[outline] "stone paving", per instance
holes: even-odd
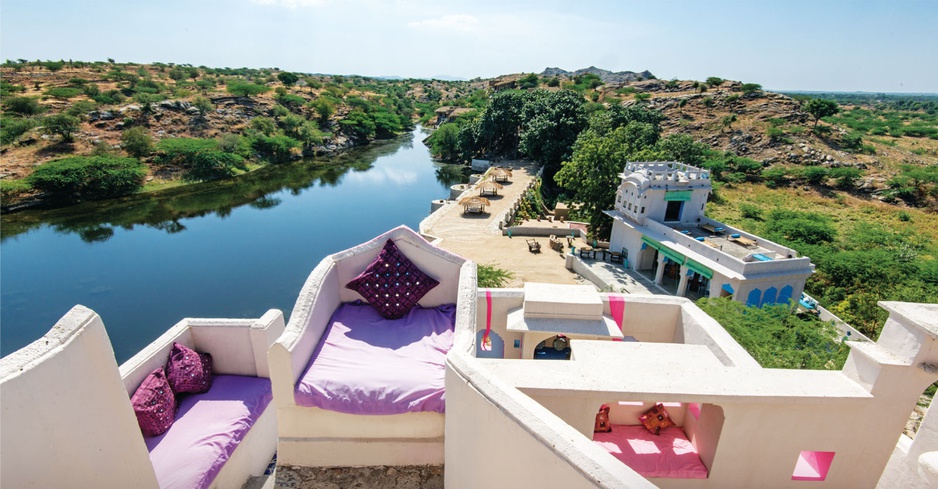
[[[565,254],[549,249],[547,237],[535,238],[541,245],[541,253],[530,253],[524,237],[503,236],[498,224],[536,177],[537,165],[524,161],[504,161],[500,164],[512,167],[511,182],[503,182],[498,196],[487,196],[491,204],[483,214],[463,214],[463,207],[455,203],[446,205],[422,222],[420,232],[440,238],[440,247],[481,264],[489,264],[514,272],[514,277],[507,283],[506,287],[522,287],[524,282],[535,282],[569,284],[582,283],[582,279],[565,268]],[[466,195],[477,195],[479,191],[472,186]]]

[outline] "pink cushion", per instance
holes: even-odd
[[[658,403],[639,418],[640,421],[649,432],[656,435],[660,434],[661,430],[670,427],[675,426],[675,424],[670,418],[666,408],[660,403]]]
[[[159,435],[167,431],[173,423],[176,409],[175,397],[166,377],[164,369],[159,367],[146,377],[131,397],[131,402],[142,432],[147,438]]]
[[[210,354],[197,352],[181,344],[174,342],[170,355],[166,373],[167,380],[175,393],[200,393],[208,391],[212,384],[212,358]]]
[[[272,398],[269,379],[263,378],[218,374],[209,392],[187,396],[180,400],[177,419],[171,428],[163,435],[145,440],[160,489],[197,489],[208,488],[250,430],[267,408]]]
[[[689,441],[681,428],[673,427],[663,428],[658,435],[651,434],[645,427],[638,425],[613,425],[611,433],[594,433],[593,438],[594,442],[644,477],[653,478],[683,478],[706,479],[708,475],[708,470],[701,460],[694,445]]]
[[[398,319],[406,315],[411,308],[428,292],[440,283],[424,273],[399,250],[393,241],[389,239],[377,257],[360,275],[348,283],[346,287],[359,293],[386,319]]]

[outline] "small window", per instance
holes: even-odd
[[[627,207],[630,212],[632,209],[632,205],[630,202]]]
[[[834,458],[835,452],[809,451],[801,451],[796,464],[791,480],[806,481],[824,481]]]
[[[645,206],[641,207],[641,213],[645,213],[645,207],[643,207]]]

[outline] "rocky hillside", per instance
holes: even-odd
[[[655,78],[653,74],[647,70],[640,72],[625,71],[615,72],[591,66],[590,67],[581,69],[571,72],[555,67],[548,67],[539,75],[546,78],[555,77],[560,77],[566,79],[572,79],[579,75],[590,74],[596,75],[605,83],[623,83],[653,79]]]

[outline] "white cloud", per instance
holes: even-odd
[[[421,29],[440,30],[454,30],[466,32],[476,30],[480,21],[474,16],[466,14],[443,15],[442,17],[408,22],[409,27]]]
[[[330,0],[251,0],[252,3],[263,5],[269,5],[280,6],[293,9],[298,7],[319,6],[323,5]]]

